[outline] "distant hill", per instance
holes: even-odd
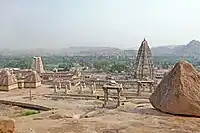
[[[64,49],[63,48],[60,52],[63,54],[70,55],[70,56],[74,55],[81,56],[90,56],[88,55],[97,56],[102,55],[106,56],[110,56],[121,55],[123,52],[124,51],[118,48],[110,47],[86,47],[82,46],[80,47],[71,47]]]
[[[200,42],[196,40],[193,40],[191,41],[186,45],[169,46],[165,46],[155,47],[152,48],[152,52],[154,56],[185,56],[200,57]]]
[[[122,55],[131,57],[135,57],[137,53],[137,50],[131,49],[123,50],[118,48],[112,47],[87,47],[82,46],[78,47],[72,47],[60,49],[28,49],[16,50],[4,49],[0,49],[0,54],[3,55],[11,55],[16,56],[16,55],[20,56],[24,55],[37,56],[54,55],[58,55],[77,56],[101,56],[99,55],[108,56],[113,56]],[[151,48],[154,57],[155,56],[185,56],[200,57],[200,42],[196,40],[193,40],[186,45],[163,46],[155,47]]]
[[[26,49],[16,50],[4,49],[0,49],[0,50],[1,55],[5,55],[22,56],[24,55],[37,56],[56,55],[60,55],[75,56],[111,56],[122,55],[131,56],[135,56],[136,54],[136,50],[122,50],[118,48],[110,47],[87,47],[82,46],[78,47],[72,47],[60,49]]]

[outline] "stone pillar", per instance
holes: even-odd
[[[29,88],[29,91],[30,101],[32,101],[32,88]]]
[[[81,85],[80,84],[78,93],[81,94],[83,90],[83,86]]]
[[[137,96],[141,96],[141,84],[138,82],[137,95]]]
[[[90,88],[91,90],[91,94],[94,94],[94,86],[92,84]]]
[[[65,85],[65,94],[69,93],[68,92],[68,85]]]
[[[117,98],[118,102],[117,100],[117,106],[120,106],[120,98],[121,88],[118,88],[117,91]]]
[[[68,86],[68,90],[71,90],[71,81],[69,81]]]
[[[150,91],[149,89],[150,93],[153,93],[155,88],[154,87],[154,83],[150,83]]]
[[[122,95],[123,93],[123,86],[121,82],[120,86],[121,88],[120,94]]]
[[[96,83],[94,83],[93,85],[94,87],[95,92],[96,90]]]
[[[141,84],[142,88],[142,92],[145,92],[146,83],[142,83],[144,84]]]
[[[62,87],[62,85],[60,81],[59,84],[58,88],[61,89]]]
[[[54,85],[54,93],[57,93],[57,85]]]
[[[102,106],[106,107],[108,102],[108,92],[107,88],[104,88],[104,105]]]
[[[85,90],[86,86],[85,81],[83,84],[83,87]]]

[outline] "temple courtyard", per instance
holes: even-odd
[[[14,119],[16,124],[16,133],[191,133],[189,132],[196,133],[200,132],[199,125],[200,127],[200,119],[193,117],[176,116],[168,114],[162,113],[154,109],[149,102],[149,98],[150,94],[144,92],[142,96],[137,96],[133,92],[133,97],[126,99],[122,100],[120,106],[116,108],[115,105],[117,101],[110,98],[109,99],[108,107],[103,108],[104,101],[99,94],[99,98],[95,98],[88,94],[83,95],[70,95],[70,91],[68,95],[64,95],[64,89],[60,90],[55,94],[53,89],[46,85],[42,85],[42,86],[36,89],[32,89],[30,94],[30,89],[20,89],[14,90],[7,92],[0,92],[0,100],[13,101],[23,103],[27,103],[44,106],[52,109],[48,111],[37,111],[39,112],[31,115],[22,114],[31,109],[22,109],[24,108],[8,105],[0,104],[0,108],[4,111],[0,115],[10,117]]]

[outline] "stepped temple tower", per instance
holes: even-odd
[[[45,71],[43,65],[42,58],[40,57],[34,57],[33,64],[32,65],[32,69],[36,71],[38,73],[44,73]]]
[[[154,67],[153,62],[151,50],[148,45],[148,42],[144,39],[141,44],[140,49],[139,47],[138,53],[136,58],[136,62],[134,68],[134,75],[136,79],[143,80],[153,80],[154,78],[154,73],[153,71]]]

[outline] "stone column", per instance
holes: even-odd
[[[137,95],[137,96],[141,96],[141,84],[138,82]]]
[[[83,87],[85,90],[86,86],[85,81],[83,84]]]
[[[121,88],[120,94],[122,95],[123,93],[123,86],[121,82],[120,86]]]
[[[104,107],[106,107],[108,102],[108,92],[107,88],[104,88]]]
[[[120,106],[120,98],[121,88],[118,88],[117,91],[117,106]]]
[[[142,87],[142,92],[145,92],[146,83],[142,83],[141,85],[143,88]]]
[[[54,93],[57,93],[57,85],[54,85]]]
[[[32,101],[32,88],[29,88],[30,101]]]
[[[81,94],[83,90],[83,86],[81,85],[80,84],[78,93]]]
[[[94,86],[92,84],[90,88],[91,90],[91,94],[94,94]]]
[[[68,90],[71,90],[71,81],[69,81],[68,86]]]
[[[154,92],[154,83],[150,83],[149,86],[149,92],[152,93]]]
[[[57,88],[61,89],[62,87],[62,85],[60,81],[59,83],[59,87]]]
[[[65,85],[65,94],[69,93],[68,92],[68,85]]]
[[[152,86],[153,88],[152,83],[149,83],[149,93],[152,93],[153,92],[152,88],[153,90]]]

